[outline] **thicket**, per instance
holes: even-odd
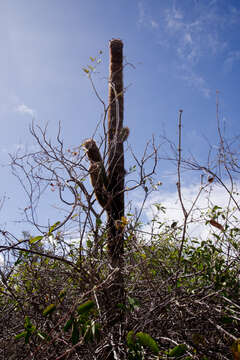
[[[1,231],[0,251],[5,260],[0,270],[0,359],[126,359],[131,360],[154,359],[240,359],[240,344],[238,340],[240,328],[239,269],[239,211],[238,176],[240,167],[238,150],[239,138],[227,140],[221,130],[217,104],[218,146],[210,149],[206,163],[199,163],[192,157],[184,158],[182,152],[182,110],[179,111],[179,137],[177,146],[169,142],[172,153],[167,160],[176,164],[177,188],[183,222],[161,222],[161,215],[165,210],[161,203],[152,204],[156,211],[148,227],[141,219],[147,201],[160,185],[156,180],[157,163],[161,157],[161,150],[155,144],[154,140],[146,145],[141,159],[137,158],[129,146],[124,145],[129,130],[123,127],[123,100],[124,90],[122,82],[122,42],[114,39],[110,44],[109,103],[107,107],[96,90],[92,76],[100,58],[90,58],[91,64],[84,69],[91,82],[97,96],[103,105],[102,135],[97,139],[93,137],[78,147],[66,148],[59,132],[55,144],[47,138],[47,130],[32,125],[30,130],[38,146],[38,150],[33,153],[12,155],[12,172],[17,176],[26,192],[28,204],[24,211],[26,219],[32,226],[34,235],[24,232],[20,240],[5,229]],[[182,190],[182,170],[200,172],[201,178],[198,191],[190,206],[186,206]],[[201,210],[198,205],[201,197],[214,191],[214,187],[220,187],[227,198],[225,209],[209,201],[208,209]],[[45,209],[46,196],[50,191],[60,203],[55,203],[58,220],[47,224],[40,224],[41,214]],[[204,238],[191,236],[188,231],[193,222],[202,223],[213,230]],[[142,189],[142,204],[135,209],[133,204],[124,204],[124,193]],[[124,167],[124,149],[132,156],[132,166],[126,171]]]

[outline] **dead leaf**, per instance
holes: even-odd
[[[224,229],[222,225],[213,219],[211,219],[210,222],[211,225],[219,229],[219,230],[224,231]]]

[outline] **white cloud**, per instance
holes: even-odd
[[[234,66],[235,63],[240,61],[240,50],[235,50],[237,51],[233,51],[229,52],[229,53],[224,63],[224,67],[226,71],[231,71],[233,66]]]
[[[30,117],[34,117],[36,113],[35,110],[31,109],[31,108],[24,104],[21,104],[17,106],[16,111],[21,114],[26,114],[32,116]]]
[[[140,1],[139,3],[138,1],[138,12],[139,12],[138,16],[138,20],[139,24],[143,24],[144,23],[145,15],[145,11],[143,5],[144,4]]]
[[[211,54],[215,54],[220,52],[226,48],[226,43],[219,38],[219,30],[224,19],[219,15],[214,6],[208,7],[194,18],[188,19],[184,16],[183,10],[178,10],[175,8],[168,8],[165,12],[165,26],[164,31],[174,41],[173,43],[177,50],[178,55],[182,60],[187,61],[192,65],[198,63],[202,57]]]
[[[176,9],[177,8],[173,8],[173,14],[175,19],[179,20],[183,19],[183,15],[181,11]]]
[[[4,260],[3,256],[0,254],[0,267],[5,265],[3,264],[5,263]]]
[[[176,10],[176,8],[171,8],[173,9],[167,9],[166,12],[166,16],[165,16],[167,27],[168,28],[172,31],[179,31],[179,30],[184,28],[184,22],[182,21],[183,17],[182,11]]]
[[[206,81],[205,80],[202,76],[197,75],[194,71],[183,69],[182,75],[179,77],[186,81],[192,87],[194,87],[198,89],[204,96],[204,97],[209,98],[211,93],[211,91],[207,85]]]
[[[227,42],[225,41],[223,41],[217,37],[215,33],[211,34],[210,32],[207,36],[207,43],[210,50],[213,55],[217,55],[219,53],[224,51],[227,47]]]
[[[211,94],[210,88],[203,72],[198,70],[205,67],[201,66],[206,60],[210,63],[212,59],[215,60],[218,55],[225,56],[225,61],[222,68],[226,71],[231,71],[233,66],[240,61],[240,50],[229,51],[230,44],[226,41],[226,31],[233,30],[233,26],[239,25],[240,14],[240,10],[230,4],[226,5],[224,12],[219,1],[215,0],[207,2],[201,2],[197,1],[193,4],[191,9],[181,2],[175,1],[170,2],[171,5],[160,5],[158,14],[155,10],[153,14],[153,9],[146,0],[139,0],[138,5],[138,24],[145,28],[149,29],[156,34],[156,39],[158,44],[168,49],[174,55],[170,61],[174,61],[175,76],[184,80],[190,86],[198,90],[204,97],[209,98]]]
[[[187,33],[187,31],[184,35],[184,40],[185,44],[192,44],[193,40],[192,42],[192,38],[191,33]]]
[[[157,28],[159,27],[159,25],[156,21],[152,20],[151,19],[151,24],[152,28],[158,29]]]
[[[240,15],[240,10],[233,6],[231,6],[229,7],[230,15],[228,21],[232,24],[239,23]]]
[[[162,16],[161,27],[157,21],[153,20],[145,5],[145,8],[142,0],[139,4],[139,24],[146,26],[150,24],[153,29],[158,32],[160,39],[157,41],[162,45],[172,48],[175,53],[176,51],[179,73],[176,75],[181,78],[191,86],[197,88],[207,99],[210,95],[210,90],[205,79],[192,70],[195,66],[207,50],[209,54],[209,48],[216,49],[218,42],[217,35],[213,35],[209,36],[209,31],[206,31],[206,21],[204,17],[187,20],[184,15],[185,15],[181,8],[176,8],[175,6],[165,9]]]
[[[149,27],[153,29],[158,29],[159,27],[159,23],[148,13],[146,8],[144,6],[143,1],[139,1],[138,4],[138,24],[143,26],[145,27]]]
[[[182,2],[173,1],[173,5],[166,5],[158,15],[155,11],[153,20],[150,7],[147,1],[142,0],[138,3],[139,11],[139,24],[143,25],[154,30],[157,37],[157,43],[171,50],[175,55],[174,60],[177,64],[179,69],[184,66],[188,71],[182,71],[180,76],[184,80],[192,87],[196,88],[206,97],[210,97],[210,91],[208,83],[203,74],[196,69],[197,65],[207,58],[211,61],[211,56],[217,57],[216,55],[225,53],[229,46],[224,35],[225,31],[231,26],[239,21],[240,15],[240,11],[230,5],[223,11],[218,1],[202,2],[197,2],[191,11]],[[229,69],[233,66],[234,62],[240,60],[240,51],[230,52],[225,62],[225,68]]]
[[[192,236],[198,236],[199,238],[206,239],[210,231],[213,231],[219,234],[219,231],[208,224],[206,226],[205,221],[210,219],[206,214],[208,209],[216,205],[226,209],[229,204],[229,196],[227,192],[223,190],[223,188],[215,184],[207,186],[205,189],[203,189],[198,200],[195,205],[194,210],[189,217],[188,233]],[[154,195],[151,199],[148,200],[145,206],[144,214],[150,223],[153,218],[153,216],[157,214],[157,209],[153,204],[159,204],[166,208],[166,214],[162,212],[158,213],[160,223],[168,223],[170,226],[172,222],[178,221],[178,225],[182,225],[184,217],[177,190],[174,192],[166,192],[160,191]],[[184,205],[187,211],[192,207],[193,202],[196,198],[200,189],[200,185],[194,185],[182,187],[182,194]],[[151,224],[144,227],[144,231],[150,231],[151,227]],[[219,222],[224,226],[224,220],[219,218]],[[234,216],[240,217],[235,210]],[[199,216],[204,212],[206,216]],[[155,227],[154,232],[157,233],[157,228]],[[235,204],[231,203],[230,208]],[[233,216],[231,218],[234,222]]]
[[[15,148],[17,152],[20,151],[24,151],[26,148],[27,147],[23,144],[19,144],[21,143],[17,144],[14,144],[13,146],[14,150]]]

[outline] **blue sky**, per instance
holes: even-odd
[[[94,78],[102,96],[107,100],[108,52],[108,41],[113,38],[121,38],[124,43],[124,54],[128,62],[135,65],[126,67],[123,81],[128,88],[125,97],[125,124],[129,126],[131,131],[129,142],[139,155],[146,141],[154,134],[157,139],[163,133],[173,140],[177,140],[177,124],[178,110],[183,108],[183,138],[184,148],[203,158],[206,154],[207,145],[203,138],[204,135],[214,144],[216,140],[216,90],[220,91],[220,118],[226,125],[229,136],[238,133],[240,80],[240,2],[235,0],[122,0],[118,1],[76,0],[12,0],[0,2],[0,33],[2,50],[0,60],[0,118],[1,122],[0,143],[0,159],[2,175],[1,195],[6,194],[7,199],[1,213],[1,226],[20,218],[19,208],[24,207],[24,194],[6,164],[10,162],[7,154],[15,152],[17,148],[28,146],[31,150],[32,140],[27,127],[34,116],[37,124],[43,126],[49,121],[49,135],[53,138],[56,133],[58,122],[62,123],[63,135],[66,145],[80,145],[82,140],[91,136],[102,113],[102,108],[92,91],[89,81],[81,68],[89,63],[89,57],[94,56],[102,49],[102,61]],[[168,191],[168,165],[163,164],[159,171],[159,179],[164,181],[162,191]]]

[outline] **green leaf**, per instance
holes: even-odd
[[[31,334],[28,332],[26,332],[25,337],[25,344],[28,344],[29,343],[29,339]]]
[[[32,328],[32,324],[28,316],[25,316],[25,319],[24,328],[28,330]]]
[[[93,62],[97,59],[90,56],[90,60]]]
[[[130,308],[136,310],[134,309],[138,309],[140,305],[139,301],[136,299],[129,296],[127,297],[129,304]]]
[[[71,328],[74,321],[74,319],[72,316],[66,323],[64,327],[64,331],[66,332],[67,331]]]
[[[117,308],[122,310],[125,311],[126,309],[126,305],[122,303],[117,303]]]
[[[60,221],[57,221],[56,223],[51,226],[49,230],[48,235],[51,235],[52,233],[59,224],[60,226]]]
[[[89,65],[88,64],[88,68],[92,71],[96,70],[95,69],[93,66]]]
[[[61,290],[59,294],[59,298],[62,300],[65,296],[67,292],[66,288],[65,290],[64,288],[63,290]]]
[[[134,166],[130,166],[129,171],[129,173],[131,173],[135,171],[136,171],[136,165],[132,165]]]
[[[96,224],[97,226],[101,226],[102,222],[103,221],[99,218],[96,218]]]
[[[77,309],[78,314],[81,315],[79,314],[84,314],[90,311],[95,305],[94,301],[90,300],[87,301],[79,306]]]
[[[87,74],[89,74],[89,70],[85,68],[82,68],[83,71]]]
[[[147,347],[156,355],[160,354],[159,353],[159,349],[158,346],[156,342],[149,334],[141,332],[139,332],[136,334],[136,338],[139,344],[145,347]]]
[[[78,343],[79,339],[79,329],[76,323],[74,323],[73,328],[71,339],[72,341],[72,345],[74,345]]]
[[[127,213],[126,215],[127,217],[131,217],[135,215],[131,213]]]
[[[25,331],[21,332],[22,333],[16,335],[15,338],[17,340],[21,338],[26,336],[27,332],[28,331]]]
[[[127,345],[129,348],[130,349],[134,348],[135,346],[135,342],[134,331],[132,330],[128,332],[127,337]]]
[[[30,244],[33,244],[43,239],[43,236],[37,236],[35,237],[31,237],[29,241]]]
[[[166,213],[166,208],[160,203],[155,203],[152,205],[156,207],[158,211],[163,211],[161,212]]]
[[[215,205],[212,210],[214,212],[219,209],[222,209],[222,207]]]
[[[168,356],[177,358],[183,356],[186,352],[187,348],[186,344],[179,344],[168,352]]]
[[[86,244],[88,248],[91,248],[93,245],[92,241],[89,239],[87,239]]]
[[[21,263],[22,262],[23,262],[22,254],[21,253],[19,257],[14,264],[15,266]]]
[[[51,304],[47,306],[43,311],[43,315],[46,316],[50,314],[54,311],[55,311],[56,307],[56,304]]]

